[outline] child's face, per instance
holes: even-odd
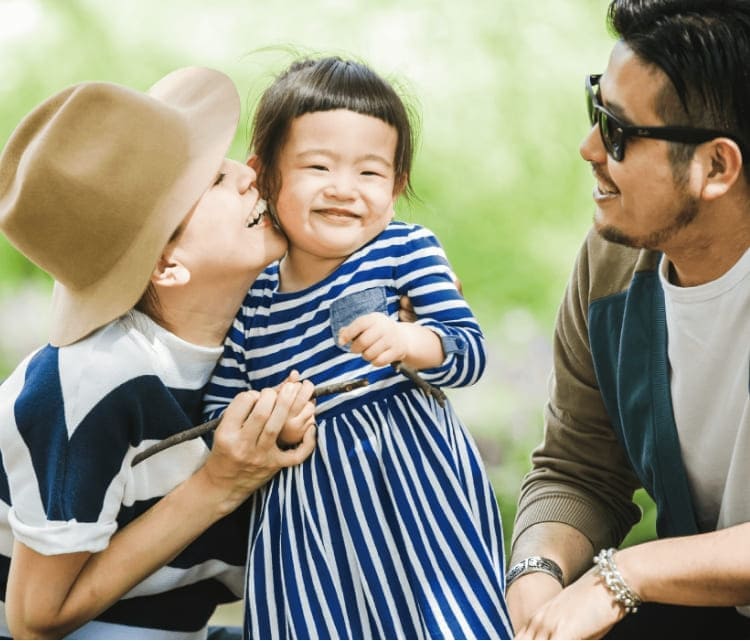
[[[394,216],[395,186],[394,162],[398,135],[394,127],[377,118],[345,110],[334,110],[304,114],[293,121],[279,157],[280,189],[276,204],[280,222],[289,239],[290,256],[306,254],[324,259],[345,258],[372,239],[385,228]]]

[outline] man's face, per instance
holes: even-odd
[[[605,239],[635,247],[662,249],[679,240],[699,215],[698,190],[691,187],[689,165],[675,174],[668,155],[669,143],[662,140],[634,137],[628,138],[623,160],[618,162],[608,155],[603,144],[598,126],[594,125],[580,146],[581,156],[591,164],[597,184],[593,192],[596,209],[594,225]],[[600,81],[600,102],[614,115],[627,125],[660,126],[674,123],[664,123],[655,111],[657,97],[668,78],[659,68],[644,65],[624,43],[618,42],[613,49],[608,65]]]

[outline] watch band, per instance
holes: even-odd
[[[559,565],[552,560],[544,557],[536,556],[531,556],[521,561],[510,568],[506,575],[506,591],[513,581],[526,574],[537,572],[542,572],[553,576],[564,588],[564,582],[563,573]]]

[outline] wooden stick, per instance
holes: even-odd
[[[163,450],[181,443],[198,437],[215,429],[221,420],[221,416],[213,419],[183,431],[174,434],[151,446],[136,455],[130,465],[134,466],[146,459]],[[349,382],[318,386],[313,390],[312,398],[350,391],[368,385],[368,381],[364,379],[355,379]]]
[[[395,361],[391,364],[397,372],[399,372],[408,378],[427,395],[435,398],[440,407],[444,407],[447,400],[446,396],[442,390],[426,381],[414,370],[404,365],[399,361]]]

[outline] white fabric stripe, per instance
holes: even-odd
[[[208,381],[214,366],[222,352],[222,348],[209,348],[191,344],[170,333],[140,312],[133,310],[118,320],[103,327],[85,340],[60,348],[58,354],[62,392],[66,402],[64,407],[65,419],[69,437],[94,406],[114,388],[139,376],[158,375],[166,386],[182,389],[200,389]],[[115,344],[117,366],[113,367],[112,350]],[[158,363],[158,372],[153,368]]]
[[[211,559],[185,569],[168,566],[164,566],[145,579],[124,595],[123,599],[125,599],[163,593],[177,588],[194,584],[206,579],[213,578],[219,580],[239,598],[243,593],[243,584],[244,566],[231,565],[216,559]]]
[[[10,557],[12,552],[14,539],[12,531],[8,522],[8,514],[11,507],[3,501],[0,501],[0,555]]]
[[[131,447],[123,460],[121,470],[117,477],[125,479],[122,494],[122,504],[129,507],[140,501],[148,500],[165,495],[190,476],[202,465],[209,452],[207,445],[200,437],[173,446],[154,455],[144,462],[134,467],[130,464],[135,455],[159,441],[152,439],[144,440],[136,447]]]
[[[245,599],[249,598],[252,603],[260,598],[256,595],[255,585],[256,579],[262,570],[264,577],[264,583],[267,591],[264,603],[268,609],[270,634],[270,638],[277,639],[282,637],[278,625],[277,611],[274,606],[276,601],[272,591],[276,587],[273,575],[273,568],[270,562],[275,552],[270,545],[270,528],[258,527],[254,532],[251,528],[248,550],[248,560],[245,578]],[[245,617],[247,626],[249,618],[250,638],[255,639],[261,637],[258,617],[255,612],[247,613],[247,599],[244,604],[246,608]],[[259,549],[264,552],[263,558],[264,562],[260,569],[255,559]],[[252,507],[264,514],[266,505],[259,506],[257,500]]]

